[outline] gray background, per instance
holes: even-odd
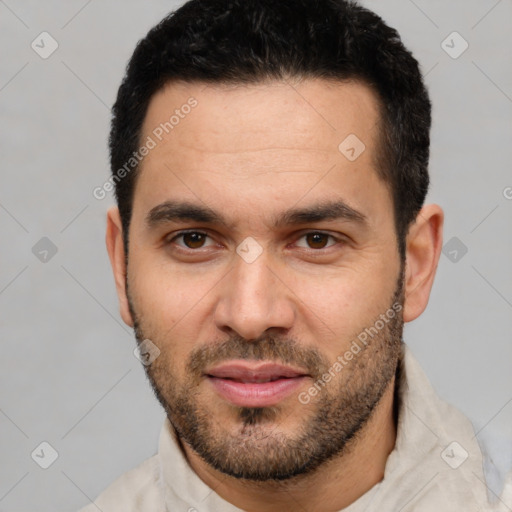
[[[0,512],[70,512],[88,503],[115,478],[155,452],[163,414],[146,381],[142,367],[133,354],[135,339],[119,317],[114,285],[104,245],[105,211],[114,202],[110,196],[99,202],[91,192],[108,178],[107,140],[109,113],[127,61],[138,39],[178,3],[170,1],[55,0],[0,0],[0,31],[2,58],[0,69],[1,152],[0,221],[0,310],[1,341],[0,376]],[[512,44],[512,0],[397,0],[384,2],[375,0],[363,2],[396,28],[420,62],[434,103],[431,166],[432,186],[428,201],[440,203],[446,211],[445,243],[456,237],[442,256],[429,307],[422,317],[406,327],[405,338],[440,394],[470,417],[498,468],[491,475],[495,491],[499,488],[499,475],[512,466],[512,228],[512,169],[512,73],[510,63]],[[30,46],[43,30],[49,32],[60,46],[48,59],[42,59]],[[440,43],[455,30],[470,44],[468,50],[455,60],[444,51]],[[38,466],[30,454],[45,440],[58,452],[58,459],[46,470]],[[56,255],[42,253],[49,241],[38,242],[45,236],[57,247]],[[461,43],[447,39],[456,51]]]

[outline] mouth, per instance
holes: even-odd
[[[269,362],[230,361],[208,370],[205,375],[219,396],[235,405],[247,407],[262,407],[275,405],[280,402],[301,386],[309,376],[306,372],[300,369]]]

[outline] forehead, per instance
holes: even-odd
[[[368,203],[368,192],[387,193],[387,188],[376,174],[379,131],[379,105],[375,92],[360,82],[334,82],[310,79],[299,82],[273,82],[243,85],[209,85],[202,83],[170,83],[153,96],[148,107],[141,134],[142,143],[151,139],[153,147],[142,161],[135,195],[147,209],[178,194],[207,203],[213,194],[222,195],[230,205],[274,208],[287,202],[296,202],[306,195],[312,200],[339,193],[356,207],[359,200]]]
[[[151,98],[142,129],[142,134],[151,134],[157,130],[156,137],[169,141],[191,143],[199,150],[224,151],[228,133],[231,145],[246,150],[257,149],[260,142],[270,143],[278,132],[280,138],[274,142],[287,143],[286,147],[304,149],[312,143],[315,149],[336,147],[347,134],[354,133],[371,146],[379,118],[377,97],[371,88],[360,82],[350,81],[345,82],[311,79],[298,82],[273,81],[251,84],[240,84],[168,83]],[[191,139],[200,134],[204,137]],[[192,103],[198,103],[193,107],[188,107]]]

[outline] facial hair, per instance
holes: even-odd
[[[288,364],[305,369],[314,382],[319,382],[334,364],[315,348],[307,347],[293,339],[268,332],[255,340],[248,341],[237,335],[216,343],[208,343],[195,348],[188,357],[184,377],[178,377],[177,364],[165,348],[169,346],[169,339],[144,327],[144,317],[138,317],[137,310],[128,292],[128,297],[138,344],[147,338],[160,348],[161,354],[145,371],[155,394],[181,441],[186,443],[205,461],[212,467],[231,477],[263,482],[284,480],[311,473],[324,463],[346,452],[364,428],[396,373],[400,359],[403,324],[402,306],[404,302],[403,269],[392,297],[388,310],[396,313],[383,327],[364,344],[359,343],[361,351],[337,373],[336,378],[319,391],[303,420],[298,422],[293,435],[278,428],[286,417],[280,404],[268,407],[249,407],[231,406],[236,419],[236,430],[226,428],[226,424],[202,398],[200,387],[205,378],[205,368],[232,359],[265,360]],[[298,400],[291,414],[295,414],[304,406]],[[379,315],[374,322],[362,327],[359,332],[378,324]]]

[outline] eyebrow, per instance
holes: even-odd
[[[342,220],[356,223],[365,226],[369,223],[366,216],[348,205],[342,200],[336,201],[325,201],[303,208],[294,208],[287,211],[278,218],[274,218],[274,227],[277,228],[285,226],[315,223],[328,220]],[[190,221],[208,224],[216,224],[229,229],[230,225],[223,215],[208,207],[184,201],[166,201],[151,209],[146,216],[146,225],[150,229],[162,224],[170,222]]]

